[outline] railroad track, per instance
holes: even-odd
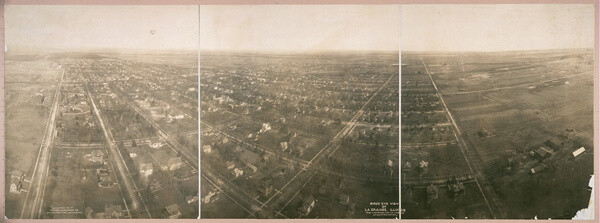
[[[498,198],[490,184],[486,180],[483,174],[484,168],[480,158],[467,146],[461,132],[452,115],[442,95],[439,91],[433,78],[428,70],[427,66],[422,58],[420,59],[425,69],[444,108],[448,119],[452,125],[454,134],[462,153],[473,175],[477,176],[475,181],[478,187],[493,218],[505,218],[508,210]]]

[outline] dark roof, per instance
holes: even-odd
[[[265,187],[268,187],[273,186],[273,182],[272,178],[268,177],[268,178],[263,179],[263,183],[261,184]]]
[[[305,199],[304,203],[302,205],[302,209],[304,210],[308,210],[311,205],[315,200],[313,196],[311,195],[306,199]]]
[[[105,213],[108,214],[112,215],[113,212],[121,213],[122,210],[121,205],[115,205],[111,204],[109,205],[105,205]]]
[[[543,157],[549,155],[550,155],[550,154],[549,150],[544,147],[540,147],[540,148],[536,150],[536,153]]]

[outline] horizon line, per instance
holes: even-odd
[[[475,53],[484,53],[505,52],[513,52],[534,51],[549,51],[570,50],[582,50],[584,49],[589,50],[593,50],[596,48],[592,47],[577,47],[575,48],[549,48],[527,49],[522,49],[500,50],[428,50],[403,50],[400,52],[405,53],[416,53],[420,52],[435,53],[450,53],[454,52]]]
[[[377,52],[396,53],[401,51],[399,50],[345,50],[292,50],[237,50],[217,49],[200,49],[199,52],[218,52],[241,53],[281,53],[285,54],[294,53],[326,53],[347,52]]]
[[[128,48],[106,47],[93,47],[71,48],[33,48],[25,47],[27,48],[18,47],[14,47],[6,46],[5,53],[17,52],[18,53],[27,53],[38,52],[42,53],[53,52],[95,52],[93,53],[100,52],[106,53],[125,52],[168,52],[181,51],[198,52],[198,49],[182,48],[177,48],[169,49],[165,48],[161,49],[154,49],[132,48]]]

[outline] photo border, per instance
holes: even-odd
[[[2,10],[0,20],[0,29],[1,34],[0,41],[4,46],[4,27],[4,5],[311,5],[316,4],[320,5],[361,4],[405,5],[416,4],[594,4],[595,12],[595,45],[594,53],[595,65],[594,72],[595,76],[594,83],[594,189],[594,220],[552,220],[552,222],[598,222],[600,214],[599,208],[600,194],[598,189],[600,185],[599,168],[599,136],[598,132],[599,126],[599,64],[599,27],[599,2],[595,0],[492,0],[485,1],[469,0],[393,0],[304,0],[246,0],[173,0],[168,2],[159,0],[101,0],[91,1],[69,0],[0,0],[0,10]],[[5,222],[91,222],[199,222],[237,222],[241,219],[115,219],[75,219],[71,220],[61,219],[45,219],[41,220],[23,219],[4,219],[5,198],[5,190],[0,190],[0,214]],[[314,220],[302,219],[273,219],[269,222],[400,222],[442,222],[465,221],[463,220],[442,220],[390,219],[357,219],[351,220],[343,219],[318,219]],[[0,151],[0,169],[4,173],[5,149],[4,141],[5,133],[5,114],[4,100],[0,101]],[[499,220],[468,220],[468,222],[487,222],[491,221],[514,222],[532,222],[532,220]],[[0,54],[0,75],[4,76],[4,50]],[[260,222],[265,221],[258,219],[243,219],[244,222]],[[0,178],[0,185],[5,186],[5,177]],[[0,85],[4,89],[4,77],[0,81]],[[1,90],[0,98],[4,99],[4,90]],[[549,221],[540,219],[534,221]]]

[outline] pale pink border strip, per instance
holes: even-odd
[[[469,0],[371,0],[373,1],[365,0],[173,0],[169,1],[159,0],[103,0],[89,1],[67,0],[5,0],[6,4],[27,5],[246,5],[279,4],[283,5],[288,4],[302,5],[307,4],[556,4],[590,4],[597,3],[597,0],[509,0],[489,0],[485,1]]]

